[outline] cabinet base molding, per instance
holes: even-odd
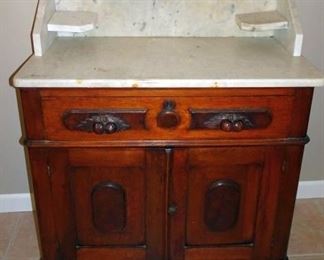
[[[201,260],[203,254],[203,259],[206,260],[236,260],[238,259],[243,260],[247,260],[251,259],[253,253],[253,249],[248,247],[228,247],[226,248],[195,248],[187,249],[185,255],[185,260]]]
[[[134,249],[120,248],[106,248],[96,249],[87,248],[83,249],[79,249],[77,253],[77,259],[79,260],[100,259],[104,259],[125,260],[140,260],[145,259],[145,253],[146,255],[145,249],[138,248]]]
[[[89,141],[91,142],[83,141],[58,141],[36,140],[25,140],[24,144],[29,147],[162,147],[174,146],[181,147],[198,147],[202,146],[206,147],[221,146],[231,146],[235,145],[244,146],[257,146],[264,145],[262,146],[279,145],[303,145],[307,144],[310,140],[308,136],[300,138],[286,138],[268,139],[260,140],[256,139],[238,140],[233,139],[225,140],[180,140],[145,140],[137,141],[135,140],[125,141],[120,140],[116,141]]]

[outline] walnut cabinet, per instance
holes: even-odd
[[[225,89],[150,89],[40,89],[20,89],[26,133],[26,137],[37,212],[42,255],[44,260],[82,260],[103,259],[126,260],[178,260],[269,259],[274,260],[285,259],[304,145],[309,141],[306,133],[312,97],[313,88]]]

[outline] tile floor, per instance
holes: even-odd
[[[324,199],[311,199],[309,200],[298,200],[296,207],[293,224],[289,248],[289,252],[290,260],[324,260]],[[0,260],[39,260],[39,254],[36,234],[33,215],[31,212],[25,212],[21,213],[4,213],[0,214]]]

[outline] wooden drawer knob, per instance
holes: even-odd
[[[97,134],[101,134],[105,133],[110,134],[115,133],[118,129],[117,125],[115,123],[111,122],[108,123],[104,125],[103,123],[98,122],[96,123],[95,123],[93,127],[93,131]]]
[[[233,131],[238,132],[242,131],[244,129],[244,125],[243,121],[239,120],[233,122],[230,120],[223,120],[221,123],[221,129],[224,131],[229,132]]]
[[[233,124],[233,130],[238,132],[243,130],[244,129],[244,125],[243,121],[239,120],[237,122],[236,120]]]
[[[166,100],[168,101],[164,101],[162,110],[158,115],[157,119],[157,123],[158,127],[167,129],[174,128],[178,126],[180,122],[180,117],[176,111],[175,110],[176,104],[175,102],[171,100]]]
[[[221,129],[224,131],[228,132],[232,131],[233,127],[233,123],[231,121],[227,120],[223,120],[221,123]]]

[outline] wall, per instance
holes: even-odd
[[[24,193],[29,191],[23,147],[18,143],[21,136],[21,130],[19,120],[15,90],[9,86],[8,79],[13,72],[19,67],[31,53],[31,43],[30,36],[37,0],[0,0],[0,108],[0,194],[13,193]],[[305,158],[302,171],[302,180],[313,180],[324,179],[324,88],[316,90],[309,131],[312,142],[306,147]],[[324,72],[324,0],[298,0],[298,5],[302,18],[302,22],[304,27],[305,37],[304,55],[307,57]]]
[[[317,88],[315,92],[308,134],[312,141],[306,146],[302,170],[301,180],[316,180],[320,179],[324,180],[324,88]],[[304,38],[303,55],[307,57],[311,62],[324,72],[324,0],[297,0],[297,2],[304,32]]]
[[[14,89],[9,86],[8,79],[13,72],[22,64],[31,53],[31,39],[30,35],[33,21],[33,17],[36,9],[37,0],[0,0],[0,93],[0,184],[0,194],[13,193],[24,193],[29,191],[28,185],[25,160],[23,147],[18,143],[21,136],[21,129],[19,121],[16,94]]]

